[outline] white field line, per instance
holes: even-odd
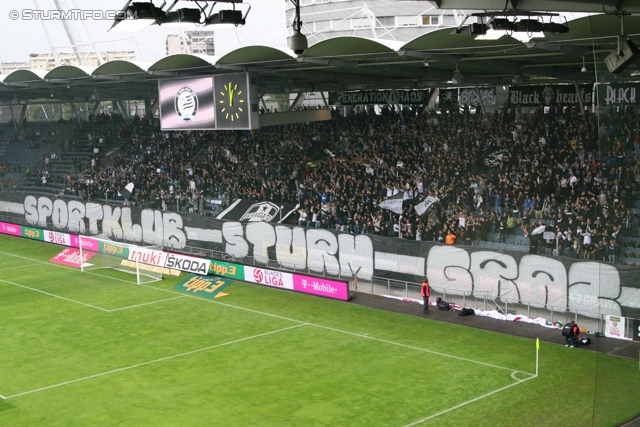
[[[44,294],[49,296],[67,301],[88,307],[99,310],[105,312],[110,312],[108,310],[95,306],[81,302],[57,295],[44,291],[38,289],[8,281],[6,280],[0,279],[0,282],[2,282],[15,286],[26,289]]]
[[[67,301],[88,307],[109,313],[113,312],[137,307],[144,306],[166,301],[178,299],[186,297],[187,296],[181,296],[148,302],[114,309],[106,309],[61,296],[27,286],[8,281],[6,280],[0,279],[0,281],[11,285],[23,288],[44,294],[49,296]]]
[[[79,268],[68,266],[47,261],[43,261],[31,258],[0,251],[0,254],[11,256],[22,259],[33,261],[40,264],[44,264],[48,266],[61,268],[77,272],[82,272]],[[82,273],[108,278],[112,280],[123,282],[127,284],[135,284],[130,281],[93,272],[94,271],[85,271]],[[157,289],[156,287],[151,289]]]
[[[513,369],[465,358],[457,356],[408,345],[396,342],[373,337],[367,334],[361,334],[316,324],[260,311],[243,307],[236,306],[210,299],[203,298],[193,295],[184,295],[186,296],[201,301],[210,303],[267,316],[289,321],[307,324],[307,325],[329,330],[376,341],[388,344],[445,357],[447,357],[471,363],[479,364],[485,366],[498,369],[506,370],[510,372],[521,372],[528,375],[534,375],[522,371],[518,371]],[[180,295],[180,293],[170,290],[152,287],[148,285],[138,285],[166,292]]]
[[[169,301],[182,298],[184,298],[187,296],[178,296],[176,297],[168,298],[160,300],[143,303],[130,306],[123,307],[109,310],[106,311],[111,312],[112,312],[129,309],[143,306],[150,305],[166,301]]]
[[[513,383],[485,394],[472,399],[449,408],[429,416],[406,425],[403,427],[412,427],[445,414],[449,412],[453,411],[465,406],[496,394],[535,378],[538,376],[533,374],[532,376],[523,380],[519,380],[515,383]]]
[[[236,306],[211,299],[207,299],[192,295],[187,295],[174,291],[141,284],[142,285],[135,285],[155,290],[191,298],[204,302],[211,303],[235,309],[280,319],[299,323],[302,325],[307,325],[329,330],[346,334],[402,347],[414,350],[454,359],[498,369],[506,370],[514,373],[518,372],[533,376],[534,374],[527,373],[522,371],[518,371],[513,369],[461,357],[444,353],[437,352],[392,341],[377,338],[365,335],[307,322],[282,316],[264,312],[248,308]],[[51,264],[37,260],[6,253],[10,255],[25,259],[29,259],[38,262],[44,263],[48,265],[54,265],[62,267],[70,268],[63,265]],[[514,382],[511,386],[518,384]],[[0,254],[5,253],[0,251]],[[527,380],[533,377],[525,379]]]
[[[1,268],[0,271],[4,271],[16,269],[31,267],[34,267],[35,265],[35,264],[33,265],[27,265],[12,267],[5,268]]]
[[[39,292],[58,298],[96,309],[106,312],[112,312],[145,305],[153,304],[159,302],[181,298],[179,297],[166,299],[125,307],[110,310],[102,308],[59,296],[22,285],[6,281],[0,279],[2,281],[10,284]],[[13,254],[0,251],[0,254],[7,255],[22,259],[34,261],[40,264],[68,269],[74,271],[79,271],[77,268],[53,263],[38,260]],[[112,280],[119,281],[129,284],[134,284],[126,280],[93,272],[85,272],[85,273],[107,278]],[[32,267],[36,264],[33,265],[23,266],[0,269],[0,271],[28,267]],[[159,290],[161,289],[150,287],[152,289]]]
[[[132,369],[156,363],[165,361],[198,353],[238,343],[266,336],[305,326],[307,324],[300,324],[280,329],[227,342],[191,351],[178,354],[157,359],[133,365],[112,370],[72,380],[57,384],[36,389],[4,397],[5,400],[55,388],[70,384],[95,378]]]

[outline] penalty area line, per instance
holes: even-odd
[[[506,386],[477,397],[444,410],[437,413],[416,421],[406,425],[403,427],[412,427],[418,425],[422,423],[438,417],[449,412],[453,411],[465,406],[496,394],[535,378],[537,378],[537,374],[523,380],[519,380],[515,383],[510,384]]]
[[[144,306],[150,305],[162,302],[184,298],[187,296],[178,296],[176,297],[163,299],[134,305],[108,310],[106,311],[110,312],[113,312]]]
[[[100,373],[72,380],[61,383],[40,388],[4,397],[3,399],[6,400],[55,388],[70,384],[87,380],[140,367],[177,358],[186,356],[242,342],[261,337],[267,336],[297,328],[308,325],[306,324],[300,324],[276,330],[243,338],[190,351],[149,361]]]

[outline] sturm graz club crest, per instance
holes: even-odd
[[[176,94],[174,102],[175,110],[181,121],[195,121],[198,108],[198,99],[196,94],[189,86],[182,86]]]
[[[278,213],[280,209],[277,205],[269,202],[263,202],[261,203],[253,204],[245,213],[240,219],[240,221],[263,221],[270,222]]]

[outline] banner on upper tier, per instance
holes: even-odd
[[[286,222],[290,223],[295,221],[295,214],[299,205],[291,203],[280,205],[270,202],[257,202],[250,200],[237,199],[226,209],[216,216],[217,219],[231,220],[245,222]]]
[[[214,219],[203,215],[163,211],[146,208],[114,206],[97,203],[12,193],[0,193],[0,213],[5,224],[27,224],[31,232],[49,230],[71,235],[72,246],[77,235],[105,235],[114,240],[149,245],[162,244],[174,252],[205,253],[219,253],[224,259],[212,262],[250,262],[255,265],[281,266],[283,271],[304,272],[310,276],[350,280],[357,275],[361,283],[374,277],[421,283],[427,275],[431,286],[444,291],[511,303],[519,303],[542,309],[578,312],[582,315],[598,318],[599,314],[640,318],[640,284],[637,280],[640,267],[519,252],[502,251],[458,245],[444,245],[436,242],[412,241],[369,234],[354,234],[321,228],[256,221],[245,222]],[[234,274],[241,274],[237,266]]]
[[[480,87],[476,92],[476,88],[460,88],[459,93],[459,97],[458,104],[461,105],[479,106],[481,105],[496,105],[496,87]]]
[[[606,106],[620,104],[626,105],[638,103],[638,93],[640,93],[640,83],[602,83],[597,85],[598,101],[599,106],[606,105]]]
[[[334,92],[330,93],[330,100],[332,104],[343,105],[352,105],[385,104],[389,105],[402,104],[427,104],[431,95],[431,89],[428,90],[374,90],[362,91],[340,92]]]
[[[575,85],[552,85],[512,86],[509,89],[509,103],[513,105],[530,106],[572,105],[579,106],[580,102],[584,104],[590,104],[593,100],[593,84],[584,84],[578,85],[578,91]]]

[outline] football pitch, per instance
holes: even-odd
[[[131,276],[111,270],[84,272],[48,261],[64,247],[0,235],[0,426],[348,426],[549,426],[616,425],[640,413],[640,373],[637,361],[541,343],[539,373],[536,377],[536,347],[532,340],[463,327],[235,281],[224,291],[230,295],[215,300],[173,290],[187,276],[173,277],[147,285],[134,285]]]

